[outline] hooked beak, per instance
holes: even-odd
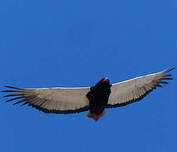
[[[103,79],[102,82],[109,82],[109,79],[107,77]]]

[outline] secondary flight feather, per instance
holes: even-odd
[[[105,108],[111,108],[123,106],[138,101],[143,98],[153,90],[159,87],[163,86],[160,84],[165,84],[169,83],[165,80],[171,80],[171,74],[168,73],[175,68],[171,68],[157,73],[150,74],[125,81],[115,83],[111,85],[108,78],[104,78],[99,81],[96,85],[91,87],[69,88],[33,88],[28,89],[18,88],[10,86],[4,86],[9,89],[1,91],[9,94],[3,97],[12,97],[5,102],[16,101],[14,104],[28,105],[46,113],[52,113],[63,114],[76,113],[90,110],[86,117],[93,118],[96,122],[100,118],[105,114]]]

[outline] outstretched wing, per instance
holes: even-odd
[[[10,88],[9,90],[5,90],[1,92],[13,93],[11,94],[6,95],[3,97],[15,97],[8,100],[6,101],[8,102],[16,100],[20,100],[16,102],[13,104],[17,104],[22,103],[22,105],[26,105],[26,104],[44,112],[49,113],[61,113],[65,114],[70,113],[76,113],[88,110],[89,101],[88,100],[86,96],[89,90],[89,88],[49,88],[29,89],[25,89],[17,88],[9,86],[5,86],[6,88]]]
[[[175,68],[173,68],[164,71],[152,74],[147,75],[145,76],[139,77],[125,81],[113,84],[111,90],[111,95],[110,95],[108,103],[106,107],[109,108],[124,106],[131,103],[138,101],[143,98],[153,90],[157,88],[155,87],[162,87],[161,84],[167,84],[167,82],[162,80],[171,80],[171,74],[169,74],[167,73],[171,71]]]

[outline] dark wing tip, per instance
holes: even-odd
[[[170,68],[169,68],[164,71],[164,73],[166,73],[170,72],[176,68],[174,67]]]
[[[8,90],[3,90],[0,92],[8,93],[9,93],[9,94],[2,96],[5,98],[12,97],[12,98],[5,101],[5,102],[9,102],[17,100],[24,98],[24,94],[22,93],[24,90],[25,89],[10,86],[8,86],[7,85],[3,87],[8,88]]]
[[[19,96],[23,96],[24,94],[19,93],[17,94],[11,94],[5,95],[2,97],[8,97]]]
[[[159,83],[163,83],[168,84],[168,82],[164,81],[160,81],[163,80],[173,80],[172,76],[171,78],[172,74],[167,74],[176,68],[174,66],[173,68],[169,68],[169,69],[163,71],[162,74],[163,72],[163,77],[161,78],[160,79]]]
[[[21,88],[14,87],[12,86],[6,86],[8,85],[4,86],[4,87],[17,90],[24,90]]]
[[[3,86],[9,90],[4,90],[0,91],[1,92],[8,92],[6,93],[15,92],[20,92],[25,89],[15,87],[9,86],[5,85],[7,86]],[[11,91],[11,89],[12,89],[12,90]]]

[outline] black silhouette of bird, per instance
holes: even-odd
[[[4,96],[5,97],[14,97],[6,101],[7,102],[18,100],[14,105],[22,103],[22,105],[28,105],[46,113],[66,114],[73,113],[77,113],[89,110],[87,117],[94,119],[96,122],[100,118],[105,115],[105,108],[111,108],[123,106],[140,100],[153,90],[158,87],[162,87],[161,84],[167,84],[166,80],[171,80],[171,74],[167,74],[175,68],[171,68],[157,73],[150,74],[125,81],[115,83],[111,85],[108,78],[104,78],[99,81],[96,85],[91,87],[69,88],[60,88],[62,87],[54,88],[47,88],[25,89],[8,86],[4,86],[9,90],[4,90],[1,92],[12,93]]]

